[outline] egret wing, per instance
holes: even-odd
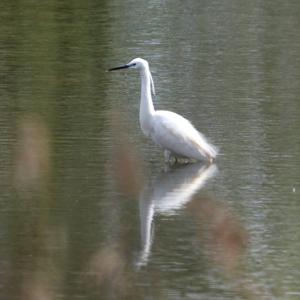
[[[217,154],[213,148],[205,139],[193,126],[188,120],[177,114],[172,112],[166,111],[156,111],[153,124],[151,136],[155,143],[156,143],[162,147],[169,150],[175,154],[192,158],[199,159],[201,155],[205,157],[211,156],[213,157]]]

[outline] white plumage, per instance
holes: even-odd
[[[148,63],[145,59],[137,58],[123,66],[110,69],[111,70],[116,70],[126,68],[132,68],[140,70],[141,82],[140,121],[141,129],[146,136],[151,138],[154,142],[165,150],[165,159],[169,160],[171,156],[180,157],[184,157],[197,160],[201,160],[205,159],[211,162],[217,157],[217,148],[208,142],[204,136],[185,118],[171,111],[163,111],[161,110],[155,111],[152,100],[151,91],[154,93],[154,86]]]
[[[164,149],[171,151],[176,157],[185,157],[197,160],[201,160],[203,157],[209,160],[215,158],[217,154],[216,148],[209,144],[201,133],[198,132],[188,120],[177,114],[169,111],[156,111],[153,124],[153,133],[151,133],[151,137],[155,143],[159,145]]]

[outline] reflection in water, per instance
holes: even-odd
[[[147,264],[151,249],[153,238],[153,226],[152,226],[155,213],[157,214],[170,215],[175,213],[175,211],[181,208],[189,202],[197,191],[204,186],[207,181],[216,174],[218,168],[214,165],[204,165],[199,163],[187,165],[180,169],[172,170],[162,174],[153,182],[148,183],[140,194],[140,211],[141,233],[141,239],[142,249],[137,262],[137,266],[142,266]]]

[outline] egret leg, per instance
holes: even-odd
[[[172,165],[176,164],[178,160],[177,159],[177,158],[172,152],[168,150],[164,150],[164,155],[165,163],[171,165]]]
[[[169,150],[165,149],[164,152],[164,159],[167,164],[170,160],[171,156],[171,152]]]

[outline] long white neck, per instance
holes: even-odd
[[[141,90],[140,111],[139,116],[141,129],[146,136],[149,136],[151,129],[151,124],[152,118],[155,112],[152,99],[151,92],[151,75],[150,71],[148,67],[146,67],[140,70],[141,82]]]

